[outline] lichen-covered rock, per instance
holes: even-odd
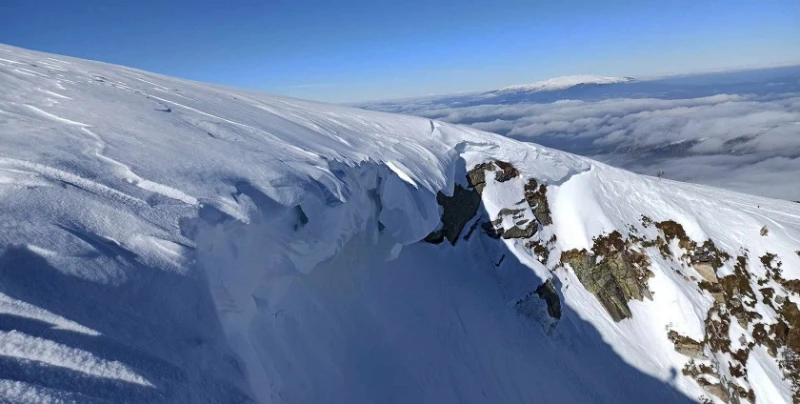
[[[718,283],[718,279],[716,275],[714,267],[710,264],[706,263],[696,263],[691,266],[699,273],[703,279],[713,284]]]
[[[485,176],[487,171],[492,171],[496,170],[496,166],[491,162],[486,163],[482,163],[477,165],[471,170],[467,173],[467,179],[469,186],[474,188],[480,195],[485,187],[486,183]]]
[[[535,222],[529,222],[526,226],[520,227],[519,224],[512,227],[503,231],[501,236],[503,239],[522,238],[527,238],[531,237],[535,234],[538,229],[538,224]]]
[[[644,255],[632,249],[627,249],[619,233],[615,231],[606,236],[596,238],[592,253],[582,250],[572,250],[562,253],[561,262],[570,264],[577,277],[587,290],[594,294],[615,321],[619,321],[632,315],[627,302],[632,299],[641,300],[645,298],[652,299],[647,283],[650,274],[647,268],[647,262]],[[602,260],[597,259],[602,256]]]
[[[530,179],[524,188],[525,192],[525,199],[528,204],[533,210],[534,215],[539,223],[545,226],[552,224],[552,219],[549,205],[546,194],[547,192],[547,187],[543,184],[539,185],[535,179]]]
[[[686,336],[681,335],[675,331],[670,331],[668,334],[668,338],[672,341],[677,352],[695,359],[705,359],[706,357],[704,350],[704,343],[701,341],[697,341]]]
[[[729,402],[728,401],[730,397],[726,389],[719,383],[715,383],[711,384],[701,385],[706,391],[720,399],[725,402]]]
[[[509,180],[515,177],[519,176],[519,171],[510,164],[502,161],[496,161],[495,164],[500,170],[495,174],[495,180],[499,182],[504,182]]]

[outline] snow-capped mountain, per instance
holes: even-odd
[[[19,403],[81,403],[504,402],[614,403],[627,402],[797,402],[800,360],[800,205],[637,175],[577,156],[438,121],[292,99],[174,79],[129,68],[0,46],[0,401]]]
[[[509,86],[496,90],[499,92],[530,92],[549,91],[562,90],[577,86],[595,85],[595,86],[630,82],[635,79],[628,77],[612,77],[592,75],[574,75],[572,76],[563,76],[527,84]]]

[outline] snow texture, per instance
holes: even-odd
[[[679,371],[687,359],[675,351],[665,333],[668,327],[696,337],[712,299],[673,274],[666,261],[654,263],[653,301],[631,302],[634,316],[616,324],[570,271],[545,267],[516,240],[497,241],[484,235],[459,240],[455,247],[419,242],[440,224],[436,193],[451,194],[472,166],[497,159],[517,166],[521,177],[487,184],[481,214],[491,216],[522,198],[522,178],[535,178],[547,186],[559,250],[587,247],[594,236],[639,223],[640,215],[679,221],[695,241],[711,237],[720,247],[735,250],[745,244],[753,256],[776,252],[784,262],[784,278],[797,279],[800,265],[800,205],[636,175],[577,156],[475,130],[434,121],[216,87],[121,67],[0,45],[0,401],[27,403],[139,403],[448,402],[559,403],[691,402],[706,392]],[[564,307],[555,329],[517,313],[513,303],[552,277]],[[788,401],[790,392],[772,359],[764,351],[751,356],[760,403]],[[770,228],[768,238],[758,234],[764,224]]]

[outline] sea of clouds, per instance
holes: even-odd
[[[626,97],[591,100],[568,99],[543,103],[491,104],[470,103],[461,107],[452,98],[439,101],[432,98],[381,104],[375,108],[457,123],[586,156],[639,173],[653,175],[664,170],[666,178],[714,186],[764,196],[800,201],[800,93],[783,91],[772,82],[766,82],[755,93],[751,82],[746,93],[729,93],[735,86],[725,86],[726,93],[696,96],[689,90],[685,98],[674,97],[674,91],[669,98],[647,97],[630,98]],[[800,75],[792,85],[793,90],[800,82]]]

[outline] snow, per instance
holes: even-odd
[[[628,77],[613,77],[593,75],[572,75],[553,78],[528,84],[515,85],[502,88],[497,92],[527,91],[531,92],[544,91],[550,91],[561,90],[580,85],[600,85],[622,83],[633,81],[633,79]]]
[[[668,328],[696,338],[712,301],[671,269],[672,263],[654,255],[653,301],[631,302],[633,318],[616,323],[569,270],[542,265],[516,240],[499,241],[476,235],[453,246],[419,242],[440,224],[436,193],[450,194],[470,167],[493,159],[512,163],[522,175],[504,183],[490,181],[483,195],[483,212],[492,219],[522,198],[524,179],[533,178],[547,185],[558,249],[588,248],[596,235],[639,226],[642,213],[656,220],[677,220],[698,243],[708,238],[732,253],[745,244],[754,258],[770,251],[782,257],[786,279],[800,277],[800,205],[636,175],[581,157],[471,129],[422,119],[286,98],[180,80],[123,67],[46,54],[0,45],[0,312],[0,402],[158,402],[181,403],[254,402],[260,403],[319,402],[690,402],[706,392],[679,372],[687,358],[675,352],[666,335]],[[561,321],[545,326],[517,313],[513,304],[548,278],[553,277],[564,305]],[[751,378],[761,402],[781,402],[788,392],[769,356],[753,355],[760,366]],[[550,82],[547,88],[611,80],[585,77]],[[764,224],[771,230],[767,238],[758,233]]]

